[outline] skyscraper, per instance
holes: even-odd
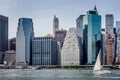
[[[32,53],[32,65],[39,65],[44,66],[57,65],[58,63],[58,56],[57,58],[58,53],[57,40],[56,42],[55,38],[51,37],[35,37],[32,42],[32,50],[33,48]]]
[[[55,14],[53,21],[53,36],[55,36],[55,31],[59,30],[59,20],[56,16]]]
[[[105,36],[106,38],[105,33],[105,29],[101,29],[101,45],[102,43],[101,50],[101,63],[105,65],[106,63],[106,45]]]
[[[84,55],[87,56],[87,61],[86,59],[87,63],[88,64],[94,64],[94,63],[96,59],[100,49],[101,49],[101,16],[99,15],[98,14],[96,6],[95,5],[94,10],[91,10],[87,12],[87,13],[83,18],[83,57]]]
[[[82,55],[81,59],[83,60],[81,64],[84,64],[85,63],[84,58],[85,60],[85,54],[83,57],[83,39],[82,41],[83,37],[83,17],[86,15],[80,15],[76,20],[76,27],[77,35],[81,40],[79,44],[80,44],[81,51],[80,52]]]
[[[106,14],[105,18],[106,24],[106,33],[111,34],[113,34],[114,22],[114,18],[112,14]]]
[[[8,50],[8,17],[0,15],[0,52],[4,52]]]
[[[105,20],[106,18],[106,64],[109,64],[113,63],[114,54],[115,50],[114,52],[115,48],[115,42],[114,44],[115,39],[114,30],[114,18],[112,14],[107,14]]]
[[[81,63],[81,61],[80,56],[81,58],[80,49],[80,44],[79,46],[80,39],[77,35],[76,30],[75,28],[70,28],[66,35],[65,40],[63,46],[61,50],[61,65],[64,66],[79,66]]]
[[[116,21],[116,32],[117,32],[119,28],[120,30],[120,21]]]
[[[76,23],[77,35],[82,38],[83,36],[83,17],[86,15],[81,15],[76,19]]]
[[[17,63],[21,63],[30,64],[31,62],[31,54],[32,50],[31,52],[32,48],[32,40],[34,35],[33,28],[33,24],[32,19],[28,18],[20,18],[19,20],[17,32],[16,43],[16,61]]]

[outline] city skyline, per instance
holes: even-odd
[[[89,1],[79,0],[74,1],[72,0],[59,0],[61,1],[51,0],[52,1],[44,0],[45,1],[38,0],[34,1],[30,0],[3,0],[5,1],[1,1],[0,5],[1,9],[0,10],[0,14],[9,17],[9,38],[17,37],[16,36],[16,34],[18,25],[18,19],[23,17],[28,18],[32,18],[33,20],[33,24],[35,35],[36,36],[43,36],[48,33],[52,33],[53,25],[52,20],[53,22],[54,15],[55,15],[59,18],[60,28],[63,28],[68,30],[68,28],[72,27],[76,27],[76,20],[79,15],[86,14],[87,11],[89,10],[93,10],[95,4],[94,0],[87,0]],[[113,14],[114,16],[114,23],[115,25],[115,21],[119,21],[120,19],[119,11],[120,7],[119,6],[120,0],[110,0],[112,1],[106,0],[99,0],[101,1],[96,0],[96,5],[100,16],[101,14],[102,18],[102,27],[105,27],[105,14]]]

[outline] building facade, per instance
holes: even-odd
[[[76,20],[76,25],[77,35],[82,38],[83,36],[83,17],[86,15],[80,15]]]
[[[101,18],[100,14],[99,16],[96,8],[95,6],[94,10],[88,11],[87,13],[83,18],[83,32],[84,30],[83,35],[83,52],[85,53],[82,53],[86,56],[87,56],[86,64],[94,64],[98,54],[101,48]]]
[[[19,63],[31,64],[31,54],[32,50],[31,52],[32,48],[32,40],[34,36],[33,28],[33,24],[32,19],[28,18],[20,18],[19,20],[17,32],[16,41],[16,62]]]
[[[58,53],[57,40],[56,42],[55,38],[49,37],[35,37],[32,42],[32,50],[33,48],[32,53],[32,65],[38,66],[37,65],[41,66],[45,66],[58,65]]]
[[[81,50],[81,52],[80,52],[82,56],[81,58],[82,62],[81,64],[85,64],[86,61],[84,60],[86,57],[86,55],[83,55],[83,39],[82,41],[83,37],[83,17],[86,15],[80,15],[76,20],[76,27],[77,35],[81,40],[80,44]]]
[[[7,51],[9,52],[4,52],[4,64],[10,65],[14,65],[16,61],[16,53],[13,51]]]
[[[120,21],[116,21],[116,32],[117,32],[119,28],[120,30]]]
[[[16,38],[11,38],[13,39],[9,39],[8,44],[8,51],[13,51],[11,50],[16,51]]]
[[[120,29],[118,29],[117,32],[117,42],[116,55],[116,62],[120,62]]]
[[[8,50],[8,17],[0,15],[0,52],[4,52]]]
[[[106,29],[101,29],[101,42],[102,40],[101,45],[102,43],[101,50],[101,62],[104,66],[106,63],[106,44],[105,37],[106,39],[105,33],[106,35],[105,30]]]
[[[67,31],[62,29],[62,30],[55,31],[55,38],[60,44],[60,50],[62,48],[64,41],[64,37],[65,39],[66,33]]]
[[[55,31],[59,30],[59,20],[56,16],[55,14],[53,21],[53,36],[55,36]]]
[[[112,14],[106,14],[106,19],[105,17],[106,23],[106,64],[112,64],[113,62],[115,51],[115,41],[114,28],[114,18]]]
[[[80,58],[81,57],[80,54],[81,56],[80,51],[80,44],[79,46],[80,39],[77,35],[76,30],[75,28],[70,28],[66,35],[65,40],[63,46],[61,50],[61,66],[79,66],[81,61]]]

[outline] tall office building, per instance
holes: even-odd
[[[81,52],[80,52],[83,56],[83,39],[82,41],[83,37],[83,17],[86,15],[80,15],[76,20],[76,27],[77,35],[81,40],[80,44],[79,42],[81,48]],[[84,56],[82,57],[81,57],[83,61],[82,62],[81,64],[84,64],[86,62],[84,60],[85,56]]]
[[[55,39],[61,44],[59,45],[60,49],[61,49],[63,45],[65,36],[66,36],[66,32],[68,31],[62,29],[62,30],[55,31]]]
[[[17,32],[16,41],[16,61],[17,63],[21,63],[30,64],[31,62],[31,54],[32,50],[31,52],[32,49],[32,45],[31,47],[32,43],[32,40],[34,35],[33,28],[33,24],[32,19],[26,18],[20,18],[19,20]]]
[[[4,52],[8,50],[8,17],[0,15],[0,52]]]
[[[32,65],[36,65],[45,66],[57,65],[58,63],[58,53],[57,40],[56,42],[55,38],[49,37],[35,37],[32,42],[32,50],[33,48],[32,53]]]
[[[120,30],[120,21],[116,21],[116,32],[117,32],[119,28]]]
[[[56,16],[55,14],[53,21],[53,36],[55,36],[55,31],[59,30],[59,20]]]
[[[83,17],[86,15],[81,15],[76,19],[76,23],[77,35],[82,38],[83,36]]]
[[[115,50],[114,52],[115,48],[115,45],[114,40],[115,42],[114,28],[114,18],[112,14],[107,14],[106,17],[106,64],[110,64],[113,63],[114,54]]]
[[[106,63],[106,45],[105,36],[106,38],[105,33],[105,29],[101,29],[101,45],[102,43],[101,50],[101,63],[105,65]]]
[[[87,13],[83,18],[83,53],[84,51],[83,56],[88,56],[84,58],[87,64],[94,64],[98,54],[101,48],[101,16],[99,15],[98,14],[96,6],[95,5],[94,10],[91,10],[87,12]]]
[[[80,44],[79,46],[80,39],[77,35],[76,30],[75,28],[70,28],[66,35],[65,40],[63,46],[61,50],[61,65],[64,66],[79,66],[81,61],[81,57],[80,59],[81,56],[80,51]]]

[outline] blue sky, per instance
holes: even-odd
[[[15,37],[16,35],[17,28],[18,24],[18,19],[22,17],[28,18],[32,18],[33,20],[35,36],[43,36],[48,33],[52,33],[53,17],[55,15],[59,18],[60,28],[67,29],[71,27],[75,27],[76,25],[76,19],[79,15],[86,14],[86,13],[88,10],[92,10],[94,7],[95,1],[100,16],[101,15],[102,17],[102,27],[105,27],[105,21],[104,23],[105,18],[105,14],[113,14],[114,16],[115,21],[118,20],[120,20],[120,0],[95,0],[97,1],[91,0],[1,0],[0,5],[0,14],[3,15],[8,16],[9,18],[9,38]]]

